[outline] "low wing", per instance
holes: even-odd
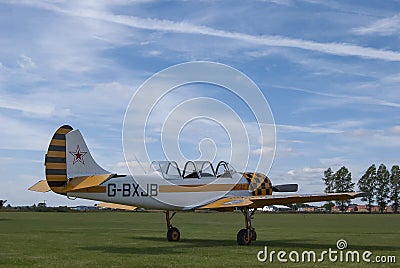
[[[340,200],[344,200],[362,197],[369,194],[362,192],[350,192],[348,193],[338,193],[316,194],[307,194],[285,195],[272,195],[252,196],[230,197],[225,197],[206,205],[199,208],[200,209],[232,210],[236,207],[243,207],[260,208],[265,206],[274,205],[284,205],[296,203],[303,203],[325,201]]]
[[[134,206],[133,206],[117,204],[113,203],[102,202],[98,204],[95,205],[98,207],[104,208],[117,209],[132,211],[136,210],[138,208]]]

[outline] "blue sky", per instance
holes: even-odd
[[[131,97],[140,85],[153,74],[175,64],[196,60],[218,62],[232,66],[249,76],[260,88],[270,105],[277,127],[277,148],[276,157],[269,175],[274,183],[298,182],[301,192],[323,192],[321,177],[328,166],[337,169],[344,164],[352,171],[354,180],[358,179],[370,164],[384,163],[388,166],[399,164],[400,134],[400,1],[361,1],[275,0],[241,2],[221,1],[61,1],[0,1],[0,123],[0,199],[8,199],[12,205],[30,205],[46,199],[50,205],[86,203],[82,201],[70,201],[51,193],[46,194],[30,193],[26,189],[44,176],[43,158],[51,135],[58,126],[67,123],[81,130],[96,160],[107,169],[122,172],[126,171],[121,139],[124,114]]]

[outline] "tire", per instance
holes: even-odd
[[[247,229],[242,229],[238,232],[237,237],[237,241],[238,245],[249,245],[251,242],[251,238],[247,233]]]
[[[174,227],[170,227],[167,232],[167,240],[170,241],[175,242],[180,240],[180,233],[178,229]]]

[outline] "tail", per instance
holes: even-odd
[[[47,183],[51,190],[62,195],[66,193],[66,186],[69,179],[86,176],[90,176],[110,173],[99,166],[92,157],[84,140],[79,130],[74,130],[70,125],[63,125],[54,134],[49,145],[45,160],[46,177]]]

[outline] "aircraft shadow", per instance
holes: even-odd
[[[163,237],[136,236],[131,238],[138,241],[137,245],[132,246],[114,245],[110,245],[86,247],[82,247],[83,250],[98,251],[107,253],[126,254],[136,254],[134,255],[148,254],[157,255],[170,254],[174,252],[181,252],[181,249],[196,248],[224,247],[228,248],[243,247],[237,245],[235,239],[219,240],[212,239],[188,238],[182,239],[178,242],[169,242]],[[244,248],[254,248],[254,250],[260,250],[267,246],[271,250],[283,250],[288,249],[295,250],[300,252],[304,250],[312,250],[321,251],[331,249],[336,251],[336,244],[326,243],[314,243],[293,239],[285,239],[283,240],[262,240],[252,241],[251,245]],[[371,245],[363,245],[349,246],[346,250],[371,251],[377,250],[388,251],[396,251],[400,250],[400,247],[390,246],[374,246],[371,242]],[[150,241],[151,246],[145,246],[142,244],[149,244]],[[141,241],[146,241],[145,243],[141,243]]]

